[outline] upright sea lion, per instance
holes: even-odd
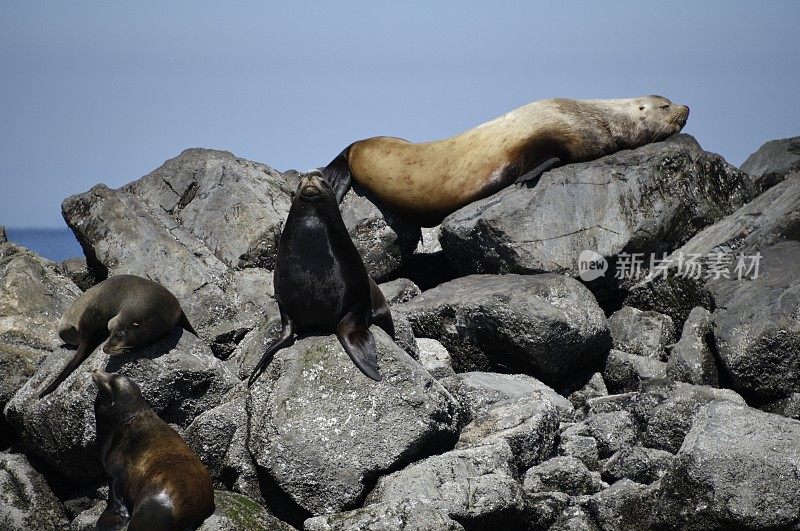
[[[591,160],[624,149],[630,149],[661,140],[681,130],[688,117],[689,107],[674,104],[661,96],[645,96],[631,99],[595,100],[550,99],[533,102],[451,138],[425,143],[413,143],[394,137],[374,137],[352,143],[321,171],[334,190],[340,203],[353,180],[370,191],[387,206],[411,222],[424,226],[434,226],[460,207],[490,195],[510,184],[532,179],[555,165]]]
[[[282,329],[279,335],[267,349],[251,374],[249,384],[254,383],[276,351],[293,343],[295,333],[336,333],[342,345],[356,366],[367,376],[377,381],[381,379],[378,369],[376,345],[369,327],[374,322],[394,338],[394,325],[388,305],[380,290],[367,273],[365,266],[344,225],[333,191],[318,171],[311,171],[302,178],[296,192],[279,242],[274,275],[274,291],[281,315]]]
[[[197,335],[184,313],[178,301],[170,291],[154,281],[133,275],[117,275],[109,278],[90,288],[76,299],[61,318],[58,328],[59,337],[66,343],[77,347],[77,351],[55,380],[39,394],[40,398],[52,392],[85,359],[108,337],[104,351],[112,355],[151,345],[169,333],[176,324],[193,334]]]
[[[96,420],[97,443],[103,467],[109,477],[109,490],[107,506],[96,523],[99,530],[118,529],[128,523],[128,531],[153,531],[195,529],[214,512],[214,493],[208,470],[176,431],[154,413],[142,396],[139,387],[126,377],[94,369],[91,376],[99,391],[94,405]]]

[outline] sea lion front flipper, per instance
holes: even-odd
[[[348,312],[338,324],[336,332],[338,338],[353,362],[365,375],[376,381],[381,381],[381,376],[378,370],[377,355],[377,350],[374,337],[364,321],[359,319],[353,312]]]
[[[325,167],[319,169],[325,180],[332,188],[336,196],[337,204],[341,203],[352,182],[352,178],[347,157],[350,147],[349,145]]]
[[[381,290],[371,277],[369,278],[371,301],[372,318],[371,322],[377,325],[385,331],[392,339],[396,339],[395,334],[395,330],[393,321],[389,306]]]
[[[266,350],[252,372],[248,380],[248,388],[254,383],[265,369],[276,352],[282,348],[291,345],[294,339],[293,323],[288,315],[282,314],[282,328],[279,335]]]
[[[128,523],[129,519],[129,514],[122,499],[115,494],[114,484],[115,480],[109,480],[109,492],[107,500],[107,505],[96,523],[96,529],[99,531],[111,531],[120,529]]]
[[[38,396],[42,398],[52,392],[98,347],[102,342],[102,340],[82,338],[79,344],[76,352],[72,358],[62,370],[52,383],[47,386]]]
[[[189,321],[185,313],[186,312],[181,311],[181,315],[177,324],[182,328],[187,331],[199,338],[199,336]]]
[[[520,183],[537,179],[545,172],[561,164],[561,159],[557,157],[551,157],[538,165],[529,171],[521,175],[516,179],[515,183]]]

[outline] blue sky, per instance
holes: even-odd
[[[9,226],[61,226],[60,201],[101,181],[114,188],[144,175],[187,147],[219,148],[281,169],[322,166],[354,139],[384,134],[420,141],[450,136],[533,100],[550,97],[605,98],[660,94],[693,109],[685,131],[696,136],[702,145],[738,165],[766,140],[800,135],[800,1],[753,2],[553,2],[538,6],[531,2],[359,2],[327,3],[209,2],[0,2],[0,223]]]

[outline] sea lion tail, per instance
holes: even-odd
[[[94,341],[83,339],[79,344],[77,351],[72,358],[53,381],[37,396],[41,399],[51,393],[87,358],[102,341]]]
[[[196,332],[186,316],[185,312],[181,311],[181,315],[178,321],[178,325],[180,326],[185,330],[189,332],[199,338],[198,332]]]
[[[341,203],[346,193],[351,186],[352,178],[350,171],[348,159],[348,154],[352,144],[346,148],[325,167],[319,169],[325,179],[331,187],[336,195],[337,203]]]

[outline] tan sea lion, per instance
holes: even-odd
[[[58,331],[60,338],[67,344],[77,346],[77,351],[58,376],[39,395],[40,399],[55,390],[74,370],[85,359],[104,341],[108,338],[103,350],[110,354],[118,354],[153,344],[168,334],[174,326],[179,325],[192,334],[197,335],[184,313],[178,301],[170,291],[152,280],[132,275],[117,275],[109,278],[92,287],[78,297],[67,310],[59,322]]]
[[[374,137],[352,143],[321,171],[334,190],[340,203],[353,180],[373,193],[380,201],[409,221],[424,226],[434,226],[460,207],[490,195],[513,183],[533,179],[556,165],[592,160],[608,154],[662,140],[680,131],[685,124],[689,113],[689,107],[675,104],[660,96],[644,96],[630,99],[597,100],[550,99],[533,102],[451,138],[425,143],[414,143],[394,137]]]
[[[119,529],[127,523],[129,531],[157,531],[195,529],[214,512],[214,493],[208,470],[175,430],[157,416],[144,399],[137,384],[123,376],[94,369],[92,378],[99,391],[94,405],[96,421],[97,442],[103,467],[109,478],[108,505],[97,521],[97,530]]]

